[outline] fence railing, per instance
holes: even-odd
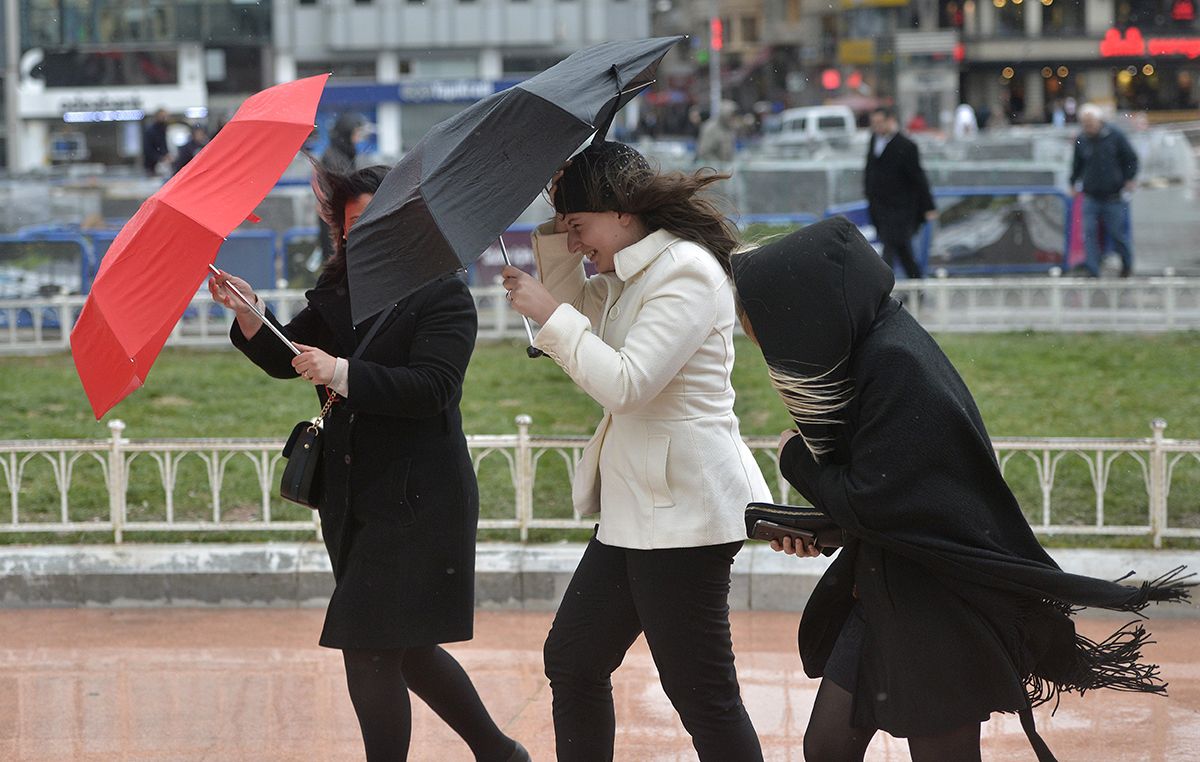
[[[8,516],[0,522],[0,533],[34,535],[54,533],[105,533],[121,544],[129,533],[162,533],[170,537],[188,533],[247,532],[266,536],[284,531],[321,535],[314,512],[281,501],[276,494],[283,441],[266,439],[128,439],[123,422],[114,420],[108,440],[0,441],[0,468],[9,503]],[[1166,421],[1155,420],[1150,437],[1142,439],[1002,438],[993,442],[1002,469],[1021,500],[1034,530],[1045,535],[1104,535],[1148,538],[1158,548],[1167,537],[1200,538],[1200,440],[1165,439]],[[467,437],[486,507],[479,525],[482,530],[512,530],[525,542],[533,530],[558,531],[590,528],[594,520],[576,515],[569,505],[569,485],[587,437],[534,435],[528,415],[515,418],[516,433]],[[799,499],[779,473],[775,437],[747,437],[747,442],[764,468],[777,501],[793,502]]]
[[[923,281],[899,281],[894,292],[928,330],[936,332],[984,332],[1032,330],[1050,332],[1157,332],[1200,329],[1200,278],[1162,277],[1115,279],[1091,279],[1054,276],[1042,278],[959,278],[937,277]],[[69,335],[86,296],[53,296],[18,300],[0,300],[0,354],[38,354],[66,350],[69,345]],[[168,339],[168,346],[228,346],[229,315],[206,296],[197,296]],[[523,327],[499,286],[472,287],[479,314],[479,338],[485,340],[523,337]],[[269,290],[259,292],[284,323],[305,305],[303,290]]]

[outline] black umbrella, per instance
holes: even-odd
[[[347,261],[353,319],[357,324],[437,278],[459,270],[477,259],[517,218],[544,188],[555,171],[594,133],[602,140],[617,111],[652,81],[661,58],[682,36],[600,44],[577,52],[546,71],[475,104],[436,126],[388,173],[371,202],[349,233]]]

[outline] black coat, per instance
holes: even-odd
[[[871,219],[879,234],[879,240],[907,239],[912,237],[924,221],[924,215],[936,208],[932,199],[929,183],[920,163],[918,149],[915,143],[898,132],[890,140],[879,157],[874,154],[874,134],[869,141],[864,176],[864,190]]]
[[[798,636],[805,673],[819,678],[851,608],[859,602],[867,625],[853,706],[855,725],[883,729],[896,736],[929,735],[988,718],[992,711],[1019,712],[1032,724],[1029,708],[1064,691],[1109,687],[1158,692],[1164,688],[1153,665],[1140,664],[1140,649],[1148,634],[1139,626],[1123,627],[1114,637],[1124,645],[1105,648],[1076,636],[1070,615],[1073,605],[1139,611],[1150,600],[1174,600],[1187,594],[1178,581],[1169,577],[1137,588],[1063,572],[1041,547],[1000,472],[988,434],[968,389],[936,343],[890,295],[895,277],[854,226],[842,217],[814,224],[754,252],[734,257],[734,275],[740,299],[768,363],[776,372],[810,380],[809,410],[797,412],[805,397],[793,387],[790,408],[803,436],[791,439],[780,456],[781,473],[816,507],[827,513],[853,538],[826,572],[806,606]],[[1052,758],[1042,745],[1040,759]]]
[[[471,639],[473,621],[475,544],[478,516],[478,491],[459,413],[462,383],[476,337],[477,317],[471,293],[460,279],[450,276],[424,287],[397,305],[359,359],[349,359],[348,397],[334,404],[324,426],[324,493],[320,508],[321,526],[336,580],[320,643],[333,648],[398,648]],[[375,317],[352,327],[346,282],[322,280],[307,294],[308,304],[283,330],[292,340],[320,348],[337,357],[350,358]],[[235,322],[231,332],[232,342],[267,373],[278,378],[297,379],[288,349],[264,327],[246,340]],[[326,393],[322,386],[317,393],[323,405]]]
[[[1081,181],[1083,193],[1101,200],[1111,200],[1119,198],[1125,184],[1136,178],[1139,165],[1137,154],[1122,132],[1105,124],[1098,135],[1092,137],[1083,132],[1076,138],[1070,180],[1072,186]]]

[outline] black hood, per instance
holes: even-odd
[[[849,380],[850,357],[857,343],[868,333],[882,311],[895,302],[890,298],[895,276],[854,224],[843,217],[834,217],[806,227],[752,251],[734,255],[732,265],[737,294],[768,365],[774,370],[806,378],[819,378],[828,384],[842,384]],[[818,436],[829,432],[803,431]]]

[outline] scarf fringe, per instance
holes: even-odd
[[[1141,663],[1142,649],[1155,641],[1149,639],[1149,634],[1141,623],[1135,620],[1125,625],[1103,641],[1097,643],[1077,633],[1075,640],[1075,663],[1068,676],[1056,682],[1033,674],[1025,680],[1025,691],[1032,707],[1055,701],[1055,712],[1063,693],[1078,692],[1081,696],[1088,691],[1107,688],[1120,691],[1165,694],[1168,685],[1161,679],[1159,665]]]
[[[1187,567],[1181,565],[1153,580],[1144,582],[1137,588],[1136,592],[1119,610],[1139,613],[1151,602],[1183,602],[1191,599],[1191,589],[1198,583],[1189,581],[1197,576],[1195,572],[1184,574]],[[1131,572],[1116,582],[1129,578],[1134,573]]]

